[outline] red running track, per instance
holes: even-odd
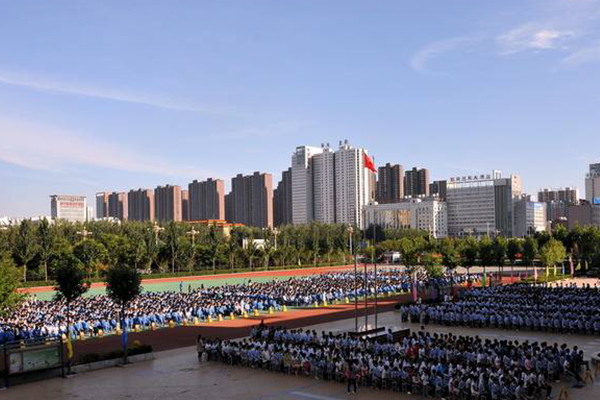
[[[304,268],[284,270],[262,271],[233,273],[206,275],[166,278],[146,279],[142,280],[142,285],[149,285],[170,282],[180,282],[209,280],[233,278],[248,278],[266,276],[304,276],[316,274],[322,274],[330,272],[349,269],[355,267],[352,265],[344,266],[321,267],[309,268]],[[54,291],[54,286],[39,286],[28,288],[20,288],[18,292],[25,293],[37,293]],[[92,283],[91,288],[105,287],[105,283],[101,282]],[[361,264],[360,268],[365,268]]]

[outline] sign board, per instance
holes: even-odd
[[[9,373],[14,374],[58,367],[61,366],[60,352],[58,347],[54,346],[43,346],[45,347],[27,349],[23,351],[19,351],[9,352]]]
[[[600,197],[594,197],[592,203],[595,205],[600,205]]]
[[[5,387],[9,387],[9,377],[13,375],[29,373],[29,372],[60,368],[64,377],[63,354],[63,344],[62,339],[58,336],[39,338],[27,340],[21,340],[9,342],[2,345],[3,356],[5,369],[4,374]]]
[[[22,351],[9,351],[8,355],[9,361],[9,374],[15,374],[59,367],[61,366],[60,349],[56,346],[44,346],[42,347],[26,349]]]

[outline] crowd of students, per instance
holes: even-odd
[[[353,272],[339,272],[296,277],[286,280],[275,280],[263,283],[249,281],[243,284],[228,285],[192,290],[190,285],[187,293],[180,284],[180,292],[145,292],[128,305],[125,321],[128,330],[137,325],[143,328],[166,326],[171,321],[177,324],[186,322],[191,323],[197,319],[201,321],[223,315],[250,313],[254,310],[279,309],[283,306],[306,306],[315,303],[331,302],[347,298],[354,299],[355,287],[357,296],[372,295],[377,291],[381,295],[394,292],[411,290],[413,276],[396,270],[383,270],[378,272],[377,281],[373,272],[367,274],[368,288],[364,284],[364,275],[358,274],[356,281]],[[23,302],[18,308],[5,316],[0,316],[0,343],[13,340],[66,334],[66,304],[62,301],[42,301],[32,297]],[[113,332],[117,330],[120,310],[105,294],[77,299],[71,306],[69,333],[73,338],[81,334],[90,335]],[[422,273],[417,276],[415,284],[419,287],[446,286],[450,278],[455,282],[464,282],[469,276],[460,275],[444,278],[430,279],[426,274]]]
[[[477,336],[461,336],[418,331],[396,342],[391,332],[378,338],[354,338],[346,334],[320,333],[309,330],[289,330],[262,326],[253,331],[250,338],[239,341],[224,341],[198,338],[198,355],[200,360],[211,360],[293,374],[311,376],[320,379],[347,381],[349,393],[358,381],[360,385],[452,399],[509,399],[513,400],[530,399],[538,395],[550,397],[552,389],[550,383],[568,375],[582,382],[580,373],[584,365],[583,352],[576,347],[571,348],[557,344],[483,339]]]
[[[600,288],[587,285],[583,287],[569,286],[548,287],[540,285],[522,284],[470,289],[463,293],[458,301],[435,304],[414,304],[401,307],[400,311],[404,321],[410,318],[413,322],[426,323],[431,322],[444,325],[544,331],[549,332],[600,335]]]

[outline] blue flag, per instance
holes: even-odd
[[[127,330],[127,326],[125,325],[125,321],[123,320],[121,324],[122,328],[122,335],[121,339],[123,352],[125,352],[127,348],[128,335]]]

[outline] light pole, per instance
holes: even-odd
[[[159,226],[157,222],[155,221],[154,221],[151,229],[152,229],[153,232],[155,236],[155,243],[157,247],[158,245],[158,236],[160,231],[164,230],[164,228]]]
[[[195,244],[195,236],[201,232],[198,231],[194,229],[193,225],[191,230],[186,233],[191,236],[192,242],[192,264],[190,270],[191,273],[195,267],[195,251],[196,253]]]
[[[353,236],[354,230],[351,224],[348,226],[349,240],[349,246],[351,255],[353,255],[354,259],[354,292],[355,314],[355,332],[358,332],[358,308],[357,285],[357,259],[355,251],[354,253],[353,240]]]
[[[193,226],[191,230],[186,233],[191,236],[192,240],[192,245],[194,248],[195,244],[195,236],[200,233],[199,231],[195,230],[195,229]]]
[[[373,227],[373,248],[372,259],[374,267],[375,287],[375,329],[379,328],[378,327],[378,286],[377,266],[376,257],[376,225],[374,222]],[[375,218],[374,221],[375,223]]]
[[[276,227],[272,230],[274,237],[274,249],[277,250],[277,237],[279,233],[278,229]]]
[[[93,233],[84,228],[82,231],[77,232],[77,235],[80,235],[82,238],[82,240],[86,240],[88,236],[94,235],[93,234]]]

